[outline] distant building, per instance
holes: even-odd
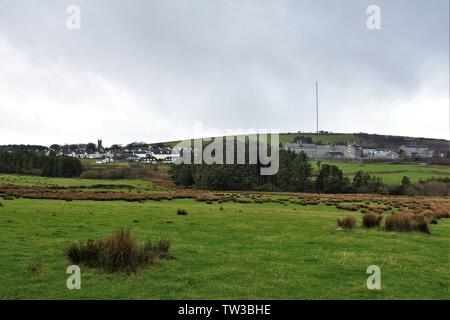
[[[431,158],[433,155],[433,151],[431,150],[426,146],[420,146],[418,145],[408,146],[403,145],[399,147],[398,152],[404,154],[404,156],[409,157],[427,158]]]
[[[353,143],[354,144],[349,143],[346,145],[333,145],[331,144],[321,145],[306,143],[302,143],[301,141],[296,143],[288,143],[285,148],[286,150],[290,150],[296,153],[305,153],[309,158],[314,159],[324,159],[347,158],[358,158],[362,157],[362,148]]]
[[[114,162],[115,161],[111,158],[106,157],[104,158],[96,159],[96,163],[99,164],[105,164]]]
[[[379,151],[374,154],[374,158],[384,159],[388,159],[392,160],[399,159],[399,153],[396,152],[391,150],[382,150],[380,151]]]
[[[348,142],[345,157],[348,158],[361,158],[363,155],[363,151],[362,147],[358,146],[354,143],[353,144],[349,143]]]
[[[97,148],[98,151],[101,152],[103,151],[102,140],[103,139],[98,139]]]

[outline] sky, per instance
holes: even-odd
[[[276,0],[70,0],[0,0],[0,144],[21,144],[84,143],[102,138],[105,145],[138,141],[157,142],[233,133],[272,130],[283,132],[312,132],[316,130],[315,97],[315,81],[319,82],[319,129],[334,132],[359,132],[449,139],[449,0]],[[373,11],[367,12],[369,5],[379,6],[380,29],[368,29],[367,20],[373,21]],[[68,9],[72,4],[80,9],[79,19]]]

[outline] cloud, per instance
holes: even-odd
[[[431,2],[398,0],[378,2],[382,16],[382,31],[369,31],[366,27],[366,8],[372,1],[305,1],[207,0],[110,1],[96,0],[30,2],[19,0],[14,2],[0,1],[0,38],[3,44],[0,81],[1,143],[34,141],[40,143],[88,141],[101,137],[110,142],[153,141],[179,139],[192,134],[195,121],[202,121],[205,127],[216,129],[276,128],[282,131],[315,131],[315,104],[314,81],[320,81],[320,129],[333,131],[382,133],[448,138],[449,75],[448,48],[448,0],[438,0]],[[66,8],[71,3],[81,7],[82,28],[78,32],[66,29]]]
[[[53,141],[63,143],[73,143],[91,141],[103,136],[110,141],[124,141],[122,127],[136,135],[146,136],[149,132],[161,130],[168,123],[161,112],[150,112],[150,108],[143,108],[140,103],[135,100],[135,96],[129,89],[118,83],[90,71],[69,68],[63,64],[57,63],[35,65],[24,55],[4,42],[0,40],[0,86],[4,93],[0,95],[0,136],[4,143],[39,143],[43,141]],[[156,111],[155,105],[149,105]]]

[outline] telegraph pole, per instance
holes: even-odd
[[[318,87],[318,83],[316,80],[316,132],[318,135],[319,131],[319,108]]]

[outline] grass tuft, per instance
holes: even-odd
[[[44,268],[44,266],[42,260],[38,259],[36,260],[34,260],[28,265],[27,270],[28,273],[33,276],[36,276],[42,273]]]
[[[409,211],[405,211],[392,215],[387,218],[385,223],[385,227],[387,231],[394,231],[405,232],[418,231],[428,233],[430,233],[429,226],[429,221],[425,215],[421,214],[415,214]]]
[[[177,215],[188,215],[188,214],[187,210],[183,209],[178,209],[177,211]]]
[[[153,244],[151,241],[147,241],[142,247],[130,232],[126,228],[122,228],[101,240],[88,240],[85,245],[81,242],[76,242],[69,244],[64,253],[73,264],[83,264],[89,267],[100,268],[108,272],[123,272],[129,274],[137,272],[138,269],[147,265],[157,265],[160,258],[172,258],[169,253],[171,242],[169,238],[163,238]]]
[[[379,226],[382,220],[382,215],[374,213],[367,213],[363,215],[362,219],[362,223],[363,227],[368,228],[373,228]]]
[[[341,218],[343,219],[339,218],[337,220],[337,226],[342,228],[345,229],[352,229],[355,227],[356,221],[354,217],[348,216],[349,217]]]

